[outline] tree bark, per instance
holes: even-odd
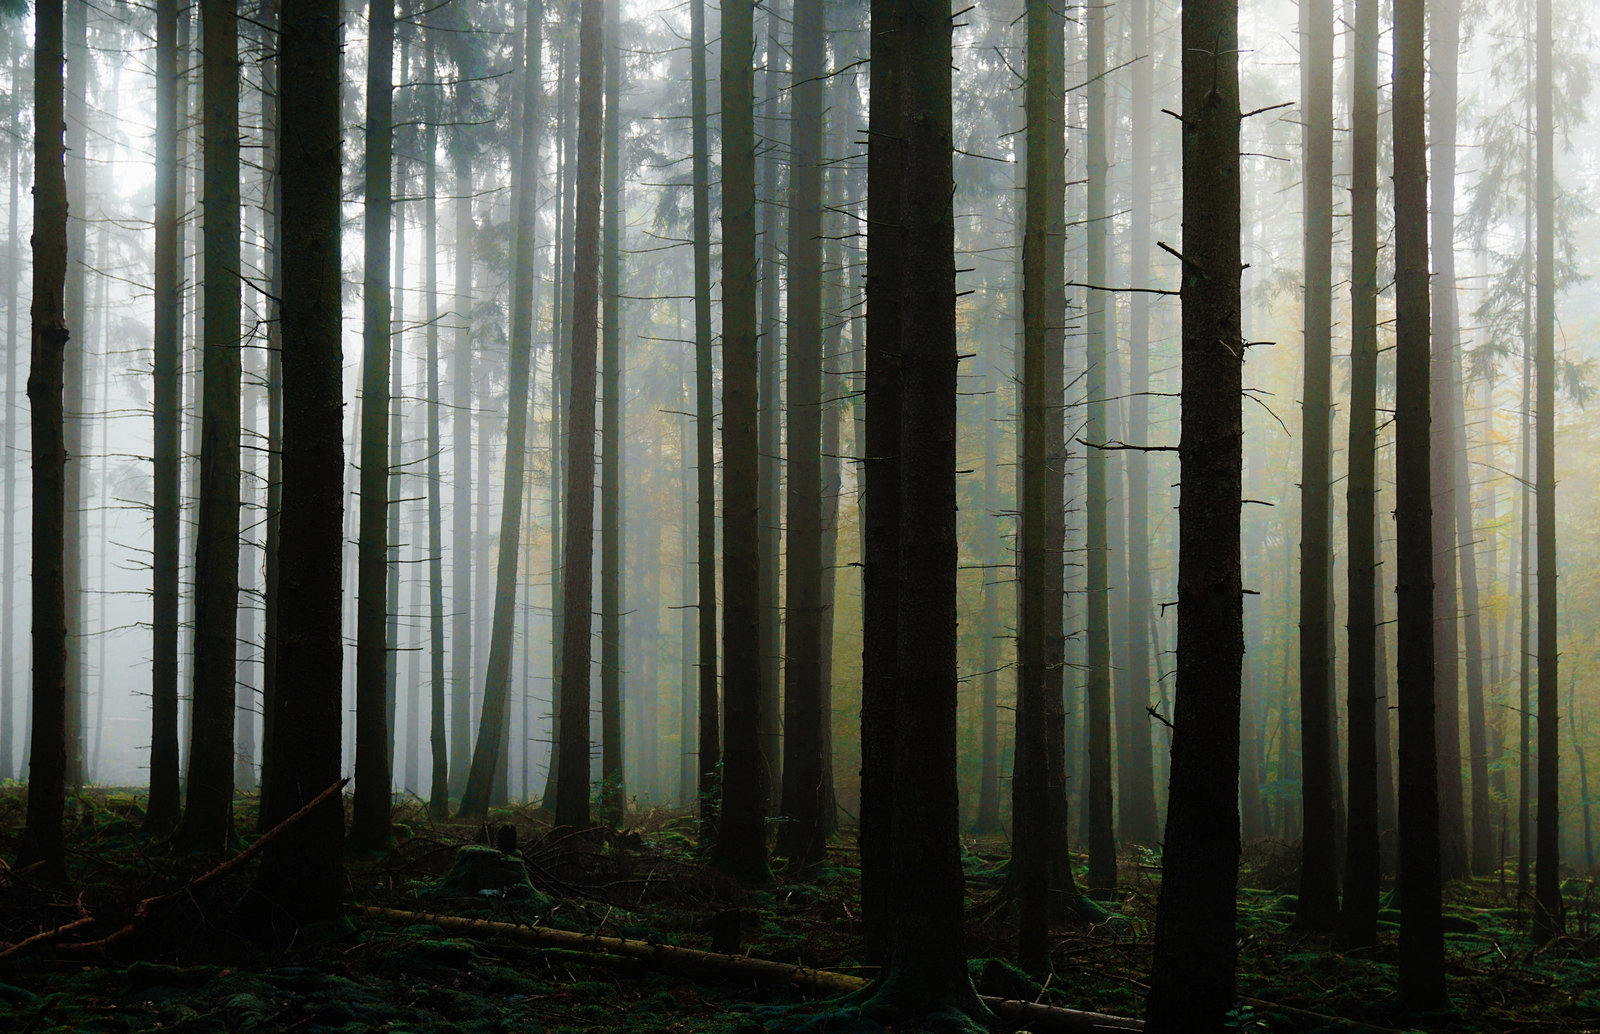
[[[620,2],[611,2],[606,7],[605,113],[604,118],[602,264],[603,304],[602,333],[602,383],[601,584],[600,589],[601,635],[600,669],[602,726],[601,744],[602,810],[608,821],[620,822],[625,799],[622,726],[624,654],[624,607],[621,573],[622,564],[623,426],[624,359],[621,342],[620,301],[622,268],[620,226],[624,203],[620,165],[621,130],[620,105],[623,55],[618,24]]]
[[[1146,1023],[1158,1030],[1213,1031],[1222,1029],[1234,1001],[1236,947],[1234,890],[1240,853],[1237,790],[1243,621],[1239,542],[1242,455],[1240,257],[1239,105],[1237,51],[1237,7],[1233,0],[1196,0],[1182,11],[1183,177],[1182,365],[1183,397],[1179,452],[1180,468],[1177,675],[1169,805]]]
[[[762,752],[769,769],[769,789],[785,792],[783,722],[787,721],[782,702],[785,618],[780,602],[780,555],[784,533],[782,419],[782,326],[779,301],[781,280],[779,238],[786,198],[780,198],[780,174],[786,152],[792,167],[799,162],[782,134],[789,123],[781,111],[779,83],[784,70],[780,27],[784,20],[781,0],[766,3],[766,59],[763,73],[760,258],[760,327],[758,339],[760,486],[760,582],[762,690],[761,723]],[[768,793],[768,814],[783,814],[778,793]],[[802,82],[792,75],[791,109],[795,108]],[[790,270],[799,273],[790,254]]]

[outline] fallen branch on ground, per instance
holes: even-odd
[[[689,976],[746,979],[758,982],[786,984],[814,994],[830,995],[851,993],[866,987],[870,981],[862,977],[761,959],[710,952],[670,945],[435,913],[416,912],[354,904],[347,907],[352,914],[399,924],[428,923],[453,933],[506,938],[531,945],[613,955],[643,961],[662,969]],[[1005,1020],[1030,1026],[1033,1030],[1076,1034],[1143,1031],[1142,1021],[986,996],[983,1003]]]

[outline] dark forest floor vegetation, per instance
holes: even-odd
[[[232,907],[252,878],[249,864],[139,917],[135,903],[180,889],[217,866],[221,858],[176,853],[141,834],[142,798],[133,792],[97,791],[71,801],[69,882],[43,885],[26,870],[0,868],[0,1030],[29,1032],[688,1031],[837,1030],[826,998],[724,972],[670,972],[603,952],[521,945],[496,936],[464,936],[427,919],[397,923],[354,916],[347,925],[306,932],[289,945],[267,949],[235,927]],[[421,804],[398,809],[392,849],[349,860],[347,902],[417,913],[464,916],[744,955],[861,976],[858,857],[851,837],[834,838],[825,863],[800,876],[780,869],[768,888],[748,891],[706,865],[687,814],[658,811],[632,814],[626,831],[553,829],[547,816],[525,807],[496,812],[489,826],[430,823]],[[1515,874],[1452,885],[1447,895],[1448,969],[1455,1012],[1419,1022],[1392,1013],[1398,912],[1385,910],[1379,948],[1348,952],[1294,929],[1295,845],[1263,842],[1246,849],[1240,889],[1239,1031],[1419,1030],[1459,1032],[1572,1032],[1600,1030],[1600,897],[1589,879],[1568,879],[1569,935],[1535,949],[1515,899]],[[965,843],[970,969],[981,993],[1121,1016],[1139,1016],[1148,970],[1159,857],[1143,851],[1121,857],[1121,895],[1103,922],[1074,920],[1054,928],[1052,977],[1040,988],[1013,966],[1016,922],[1003,901],[1008,844],[986,837]],[[12,855],[23,817],[23,798],[10,789],[0,795],[0,856]],[[103,953],[83,947],[131,923],[135,931]],[[253,801],[240,801],[237,826],[250,829]],[[504,855],[485,840],[510,848],[506,826],[515,828],[516,854]],[[76,922],[55,941],[22,941]]]

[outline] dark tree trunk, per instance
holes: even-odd
[[[1429,303],[1427,187],[1424,116],[1424,0],[1396,0],[1394,18],[1394,141],[1396,313],[1396,536],[1397,548],[1400,862],[1404,901],[1400,931],[1399,992],[1409,1008],[1432,1009],[1446,1001],[1441,916],[1441,871],[1435,713],[1433,544],[1429,471]]]
[[[601,745],[602,809],[607,821],[620,823],[625,799],[622,683],[624,670],[624,605],[622,584],[623,462],[623,427],[624,357],[622,353],[619,296],[622,292],[621,221],[624,204],[620,166],[621,130],[620,106],[623,52],[620,40],[617,0],[606,6],[605,114],[604,119],[602,263],[603,306],[602,383],[601,585],[600,590],[601,632],[600,670],[602,726]]]
[[[34,134],[33,276],[30,367],[28,385],[33,468],[31,529],[32,559],[31,593],[33,675],[28,807],[18,858],[19,867],[42,862],[41,875],[49,879],[65,879],[65,848],[62,829],[66,783],[66,608],[63,570],[65,455],[63,399],[64,355],[70,336],[65,314],[65,282],[68,261],[64,134],[51,131]],[[34,126],[64,126],[63,11],[61,0],[40,0],[35,5]]]
[[[780,174],[788,142],[782,138],[787,121],[781,112],[779,83],[784,70],[780,28],[784,19],[781,0],[766,3],[766,57],[763,75],[760,258],[760,330],[758,339],[760,486],[760,648],[762,668],[761,738],[769,773],[769,789],[785,792],[782,723],[788,720],[781,703],[784,657],[784,616],[780,603],[780,554],[784,531],[781,373],[780,266],[779,236],[785,199],[780,199]],[[779,814],[779,794],[768,793],[768,814]],[[799,159],[788,151],[791,166]],[[799,98],[791,91],[791,108]],[[790,254],[790,269],[799,273]],[[795,91],[803,85],[794,77]]]
[[[63,576],[68,651],[66,674],[66,786],[77,792],[84,786],[84,763],[86,695],[84,654],[86,649],[84,580],[87,446],[86,434],[89,406],[86,363],[89,332],[86,280],[91,260],[87,247],[88,208],[87,175],[89,95],[95,67],[87,45],[88,4],[73,2],[66,6],[64,44],[67,61],[65,91],[67,204],[81,216],[69,220],[67,230],[69,255],[64,292],[66,321],[78,331],[65,350],[63,409],[65,451]]]
[[[708,842],[715,838],[722,766],[719,693],[716,519],[716,489],[714,364],[711,316],[709,161],[704,0],[690,0],[691,26],[694,265],[697,528],[697,593],[699,689],[698,696],[698,784],[701,841]]]
[[[1051,701],[1062,697],[1063,501],[1062,409],[1065,300],[1063,287],[1064,115],[1062,91],[1063,21],[1059,10],[1045,2],[1028,4],[1027,38],[1025,228],[1022,250],[1022,328],[1019,619],[1017,704],[1012,805],[1016,892],[1019,917],[1019,958],[1032,972],[1048,972],[1049,891],[1054,840],[1051,822]]]
[[[437,243],[437,129],[433,119],[429,119],[423,133],[423,158],[425,338],[427,429],[427,489],[430,667],[430,738],[431,768],[428,800],[430,816],[438,820],[448,813],[450,759],[446,727],[446,686],[443,575],[443,555],[439,357]],[[423,80],[432,82],[436,73],[432,39],[428,39]]]
[[[1537,754],[1538,758],[1537,839],[1535,863],[1535,939],[1542,943],[1565,929],[1559,870],[1559,810],[1557,586],[1555,432],[1555,212],[1553,77],[1551,0],[1538,0],[1536,34],[1536,152],[1535,365],[1536,369],[1535,434],[1535,527],[1537,583]]]
[[[724,760],[718,833],[713,857],[718,867],[746,883],[763,883],[768,877],[765,838],[766,769],[760,744],[761,660],[759,653],[759,506],[758,391],[753,101],[753,2],[733,0],[722,7],[721,79],[723,156],[723,446],[724,478],[723,521],[723,582],[726,605],[723,630],[724,682]]]
[[[154,277],[154,465],[153,488],[152,721],[149,798],[144,827],[154,834],[172,829],[179,817],[180,804],[178,726],[179,569],[181,449],[181,345],[182,293],[179,283],[179,235],[177,147],[177,0],[162,0],[157,9],[156,190]],[[11,607],[8,599],[3,610],[9,615]]]
[[[897,697],[900,577],[902,329],[901,290],[903,246],[899,230],[900,188],[906,157],[902,137],[904,104],[897,83],[905,75],[904,0],[873,0],[870,23],[870,56],[874,86],[868,110],[868,127],[866,299],[868,311],[864,358],[865,410],[861,469],[862,493],[863,632],[859,841],[862,878],[861,900],[867,962],[882,965],[889,960],[894,927],[892,831]]]
[[[560,688],[560,772],[556,804],[556,823],[578,827],[589,825],[590,751],[590,646],[594,524],[596,371],[599,311],[602,95],[605,38],[604,0],[582,0],[580,21],[576,187],[574,222],[573,299],[569,317],[572,330],[568,403],[563,564],[562,664]]]
[[[193,719],[186,782],[186,806],[176,839],[191,848],[224,850],[231,830],[236,669],[240,504],[240,257],[237,14],[235,0],[210,0],[202,6],[204,70],[204,286],[203,297],[204,355],[200,466],[200,506],[195,555],[195,649],[192,688]]]
[[[1439,771],[1441,875],[1446,881],[1466,877],[1470,872],[1466,834],[1461,749],[1458,571],[1454,549],[1457,539],[1454,473],[1455,426],[1461,418],[1455,385],[1453,356],[1457,348],[1454,257],[1455,134],[1460,15],[1454,0],[1440,0],[1429,5],[1430,48],[1429,159],[1432,167],[1430,208],[1432,268],[1430,311],[1433,345],[1430,364],[1430,474],[1432,494],[1432,517],[1434,582],[1436,737]]]
[[[823,119],[826,76],[826,30],[822,0],[795,0],[794,14],[789,243],[787,366],[787,547],[785,571],[784,693],[782,814],[788,819],[780,828],[777,851],[795,865],[807,866],[820,862],[826,853],[822,767],[823,707],[822,428],[822,237]]]
[[[262,159],[263,222],[266,233],[266,302],[268,319],[265,331],[266,356],[267,470],[263,586],[262,732],[258,831],[264,831],[272,781],[269,771],[273,761],[276,734],[277,638],[281,496],[282,489],[281,448],[283,424],[281,355],[282,351],[281,297],[282,293],[281,178],[278,174],[280,147],[278,80],[278,54],[275,48],[262,60],[263,106],[262,113],[264,145]],[[278,0],[265,0],[258,17],[265,33],[278,33]],[[181,226],[178,253],[182,253]]]
[[[1380,697],[1376,653],[1381,630],[1377,620],[1376,463],[1377,439],[1377,82],[1379,19],[1377,0],[1357,0],[1353,25],[1351,231],[1351,378],[1346,497],[1348,644],[1348,800],[1341,933],[1345,943],[1355,948],[1375,944],[1380,872],[1378,771],[1380,751],[1387,753],[1388,743],[1377,738],[1377,709],[1388,703]]]
[[[283,494],[280,590],[295,605],[281,609],[276,643],[280,680],[275,702],[279,728],[294,732],[277,738],[271,772],[269,827],[289,816],[340,778],[341,560],[343,464],[340,322],[340,5],[334,0],[300,0],[284,7],[281,17],[281,161],[294,172],[282,180],[282,246],[295,260],[283,266]],[[266,847],[248,906],[265,922],[294,926],[335,920],[341,915],[343,810],[336,795]]]
[[[996,568],[994,572],[985,572],[983,594],[981,682],[981,750],[978,807],[971,831],[979,835],[992,834],[1000,830],[999,741],[999,638],[1001,626],[999,592],[1002,551],[999,515],[1002,510],[998,490],[997,419],[997,401],[1001,380],[996,370],[994,356],[985,357],[986,368],[983,389],[983,420],[984,466],[983,511],[986,515],[983,562]]]
[[[1334,709],[1330,681],[1329,639],[1331,626],[1331,341],[1333,9],[1330,0],[1312,0],[1302,5],[1305,51],[1302,73],[1305,302],[1301,491],[1300,666],[1303,834],[1297,925],[1310,930],[1327,931],[1335,924],[1339,907],[1334,795]]]
[[[504,751],[510,722],[510,690],[517,583],[524,491],[530,370],[532,366],[539,105],[542,4],[535,1],[529,8],[526,54],[530,57],[523,76],[522,129],[514,183],[516,211],[513,223],[514,255],[510,338],[504,495],[502,502],[489,652],[482,712],[470,768],[461,797],[460,817],[485,819],[496,779],[503,779],[508,760]]]
[[[1180,469],[1177,671],[1170,793],[1146,1022],[1156,1031],[1218,1031],[1233,1005],[1236,954],[1234,893],[1239,855],[1237,785],[1243,641],[1240,557],[1240,511],[1242,458],[1240,257],[1239,110],[1237,55],[1237,6],[1233,0],[1197,0],[1182,7],[1183,193],[1182,350],[1183,398],[1179,451]]]
[[[1459,346],[1453,350],[1450,386],[1457,418],[1453,421],[1452,478],[1455,493],[1457,544],[1460,579],[1469,755],[1471,832],[1470,863],[1472,875],[1489,876],[1496,870],[1495,840],[1490,801],[1490,753],[1485,712],[1485,671],[1482,610],[1478,576],[1477,543],[1472,511],[1472,491],[1465,420],[1465,387]]]
[[[471,154],[459,134],[453,134],[456,286],[454,302],[456,325],[451,363],[452,391],[452,491],[451,604],[453,617],[451,635],[451,710],[448,772],[451,794],[458,797],[464,786],[471,757],[471,685],[473,677],[472,512],[472,391],[473,255],[475,227],[472,211],[473,185]],[[464,121],[471,118],[462,95],[467,84],[456,84],[458,117]]]
[[[355,790],[350,833],[352,850],[380,848],[390,837],[393,740],[387,719],[388,662],[395,645],[390,639],[389,612],[395,602],[389,597],[389,452],[391,337],[391,258],[392,218],[394,0],[370,0],[365,139],[365,193],[362,390],[358,551]]]

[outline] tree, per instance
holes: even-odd
[[[788,315],[787,557],[785,586],[784,691],[782,814],[788,819],[779,829],[778,852],[800,867],[816,864],[825,857],[827,830],[822,817],[827,805],[823,775],[824,677],[822,532],[823,516],[822,449],[822,307],[823,121],[826,74],[826,30],[823,0],[795,0],[794,15],[789,244]]]
[[[769,877],[765,841],[766,772],[760,741],[761,663],[759,648],[759,482],[755,216],[753,97],[753,3],[749,0],[731,0],[722,7],[721,77],[723,157],[723,469],[723,582],[727,607],[723,622],[724,692],[724,751],[718,833],[712,859],[720,868],[746,883],[763,883]]]
[[[390,272],[392,223],[394,0],[370,0],[366,123],[362,389],[357,611],[355,792],[350,835],[355,851],[381,847],[390,838],[393,737],[387,719],[388,661],[396,644],[391,641],[388,613],[396,603],[389,595],[390,544],[389,523],[389,425],[394,404],[389,391],[392,325]]]
[[[154,456],[153,487],[152,722],[149,797],[144,826],[152,832],[166,832],[176,825],[180,810],[178,712],[181,431],[181,346],[182,294],[179,283],[180,226],[178,209],[177,126],[177,0],[161,0],[157,7],[156,100],[156,196],[154,274]]]
[[[33,692],[28,808],[17,864],[24,866],[41,862],[41,874],[50,879],[65,878],[64,814],[67,755],[66,732],[66,606],[63,567],[64,538],[65,458],[63,399],[64,358],[70,337],[65,310],[65,286],[68,257],[64,134],[52,128],[64,126],[63,7],[61,0],[39,0],[35,7],[34,126],[53,129],[35,132],[31,349],[28,388],[33,464],[32,550]]]
[[[1429,293],[1427,219],[1427,176],[1424,121],[1424,0],[1396,0],[1394,18],[1393,139],[1395,199],[1396,395],[1396,511],[1398,638],[1400,868],[1404,879],[1400,942],[1399,979],[1401,997],[1411,1009],[1432,1009],[1446,1003],[1440,904],[1441,884],[1435,711],[1433,553],[1429,467]]]
[[[1555,517],[1555,255],[1554,103],[1551,0],[1537,0],[1535,93],[1536,173],[1535,340],[1536,395],[1535,406],[1535,528],[1537,583],[1537,750],[1538,762],[1537,841],[1534,878],[1536,940],[1543,942],[1565,929],[1559,872],[1559,811],[1557,583]]]
[[[691,34],[692,178],[695,347],[695,457],[697,500],[696,520],[697,568],[696,606],[698,626],[699,718],[697,742],[700,831],[701,842],[709,842],[715,835],[721,768],[716,559],[716,502],[714,364],[711,327],[709,161],[704,0],[690,0]]]
[[[475,225],[472,210],[474,196],[472,146],[463,129],[472,122],[469,73],[463,65],[465,46],[457,45],[457,81],[454,87],[455,116],[459,124],[449,138],[454,161],[455,271],[456,275],[455,306],[456,325],[451,359],[452,403],[452,558],[451,701],[449,759],[448,769],[451,792],[459,795],[468,772],[471,753],[471,682],[473,677],[472,512],[471,436],[472,414],[473,269]],[[451,38],[460,45],[462,33]]]
[[[437,246],[437,128],[432,118],[424,126],[422,149],[423,155],[425,342],[427,409],[427,476],[430,669],[430,735],[431,773],[428,799],[430,816],[438,820],[448,813],[450,757],[446,730],[446,687],[443,582],[443,558],[439,360]],[[436,73],[432,38],[426,44],[424,80],[432,82]]]
[[[1352,29],[1351,118],[1352,150],[1351,199],[1351,376],[1346,499],[1348,635],[1347,666],[1348,726],[1348,803],[1341,933],[1344,943],[1356,948],[1376,943],[1380,868],[1378,802],[1379,753],[1388,751],[1387,735],[1380,741],[1377,734],[1377,714],[1388,703],[1379,697],[1376,658],[1379,630],[1376,612],[1377,548],[1375,531],[1377,419],[1377,83],[1379,20],[1377,0],[1358,0]]]
[[[294,605],[280,609],[276,647],[280,680],[275,702],[278,727],[295,731],[275,740],[266,822],[276,824],[338,781],[340,764],[341,545],[343,448],[340,328],[340,4],[335,0],[305,0],[284,5],[281,15],[281,160],[294,174],[282,177],[281,242],[294,261],[284,263],[282,304],[284,438],[280,590]],[[336,795],[269,843],[245,907],[266,922],[296,926],[339,918],[343,884],[343,810]]]
[[[1240,534],[1242,452],[1240,260],[1239,110],[1236,3],[1232,0],[1198,0],[1182,6],[1182,352],[1183,398],[1179,451],[1181,486],[1179,517],[1177,667],[1170,792],[1146,1021],[1153,1031],[1218,1031],[1233,1005],[1236,951],[1234,891],[1240,850],[1237,801],[1243,634]]]
[[[460,804],[461,817],[486,818],[494,781],[502,776],[507,762],[503,749],[510,725],[510,688],[519,555],[526,467],[529,382],[533,351],[537,174],[540,116],[542,3],[537,0],[529,6],[523,82],[523,113],[514,189],[516,208],[513,230],[514,247],[505,480],[488,667],[477,739]]]
[[[1303,833],[1297,923],[1307,929],[1327,931],[1336,923],[1339,904],[1333,770],[1337,760],[1329,651],[1331,618],[1331,366],[1333,95],[1333,13],[1331,0],[1315,0],[1302,5],[1304,59],[1302,63],[1304,234],[1305,293],[1304,302],[1304,375],[1301,486],[1300,673]]]
[[[1025,228],[1022,250],[1023,287],[1022,374],[1018,678],[1012,812],[1020,959],[1032,970],[1047,973],[1052,834],[1050,767],[1050,701],[1061,697],[1063,688],[1062,641],[1063,458],[1062,453],[1063,336],[1066,313],[1064,286],[1064,150],[1063,39],[1064,19],[1052,4],[1037,2],[1028,4],[1027,38]]]
[[[787,719],[781,700],[784,683],[785,644],[784,607],[780,606],[780,555],[784,530],[783,467],[782,324],[780,318],[780,285],[783,280],[779,244],[783,212],[789,199],[781,197],[780,178],[786,153],[791,166],[797,161],[783,134],[788,125],[780,106],[785,51],[779,34],[786,17],[780,0],[766,3],[765,55],[759,141],[761,178],[760,211],[758,372],[759,502],[762,517],[759,526],[761,641],[762,684],[761,719],[762,750],[769,771],[769,789],[786,793],[783,724]],[[782,814],[780,794],[768,792],[768,814]],[[795,109],[794,93],[808,85],[792,77],[790,108]]]
[[[1090,862],[1088,878],[1089,890],[1099,896],[1113,897],[1117,883],[1111,769],[1111,683],[1107,455],[1102,447],[1107,439],[1107,374],[1110,315],[1105,291],[1091,289],[1087,300],[1086,329],[1087,454],[1086,459],[1086,651],[1088,680],[1085,711],[1088,748],[1087,815]],[[1109,210],[1106,196],[1109,173],[1106,106],[1106,7],[1095,3],[1087,12],[1088,87],[1087,176],[1087,274],[1091,285],[1106,285]]]
[[[621,170],[621,86],[624,56],[619,30],[619,2],[611,2],[606,9],[606,36],[603,183],[604,202],[601,250],[603,296],[602,327],[602,381],[601,580],[601,770],[604,813],[614,821],[621,818],[625,796],[623,777],[624,742],[622,726],[624,658],[624,611],[622,569],[623,419],[624,365],[620,321],[620,296],[622,292],[621,222],[624,205]]]
[[[564,607],[562,621],[563,650],[560,689],[560,772],[556,804],[556,823],[578,827],[589,825],[590,743],[589,703],[592,572],[596,372],[599,310],[602,94],[605,38],[604,0],[582,0],[579,33],[577,196],[574,221],[572,329],[567,424],[565,527],[563,545]]]

